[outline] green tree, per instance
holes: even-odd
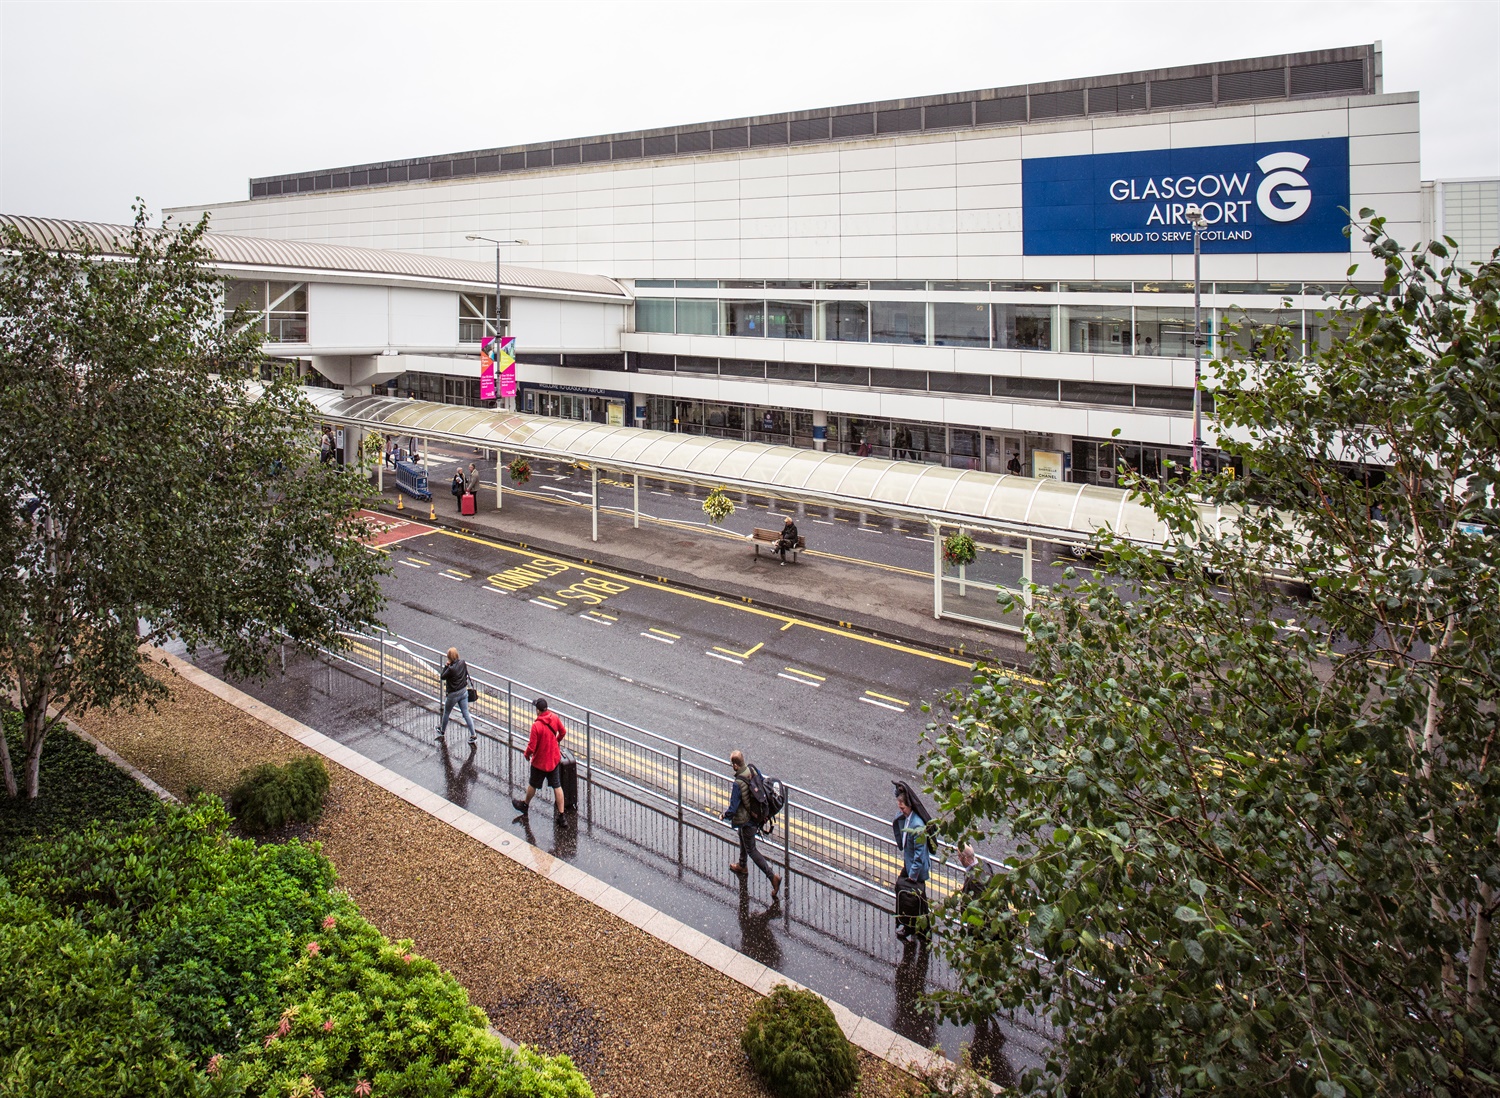
[[[363,483],[316,461],[311,408],[283,372],[260,385],[260,337],[245,315],[222,317],[222,280],[210,269],[204,222],[180,228],[151,228],[140,206],[134,224],[105,256],[80,237],[59,250],[45,247],[7,226],[0,242],[0,499],[0,676],[17,692],[23,717],[24,781],[19,783],[9,750],[0,746],[7,793],[37,797],[39,758],[51,714],[143,701],[163,690],[146,672],[140,644],[171,638],[221,649],[231,673],[258,673],[283,634],[299,645],[338,645],[340,629],[369,622],[380,606],[383,563],[360,544]]]
[[[1500,1026],[1491,928],[1500,894],[1500,701],[1496,483],[1500,462],[1500,260],[1458,269],[1441,242],[1406,253],[1374,218],[1363,229],[1385,278],[1379,293],[1343,296],[1327,314],[1333,338],[1307,355],[1278,329],[1220,361],[1216,413],[1222,443],[1251,473],[1180,486],[1137,485],[1171,530],[1160,550],[1101,535],[1102,579],[1066,578],[1026,620],[1034,682],[984,671],[932,734],[925,772],[952,837],[994,836],[1013,852],[979,897],[956,897],[941,910],[961,986],[946,1008],[969,1019],[999,1008],[1026,1008],[1066,1028],[1046,1067],[1026,1082],[1051,1094],[1459,1095],[1500,1091]],[[1300,611],[1277,577],[1310,595]],[[1228,523],[1203,522],[1213,506],[1232,508]]]

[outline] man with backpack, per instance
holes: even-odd
[[[895,886],[897,937],[904,942],[916,940],[926,943],[929,931],[927,923],[928,907],[925,884],[930,874],[931,854],[927,829],[931,817],[911,786],[903,781],[892,781],[899,814],[892,822],[894,838],[902,856],[902,873]]]
[[[746,762],[743,752],[735,749],[730,755],[729,762],[734,774],[733,789],[729,806],[722,816],[738,831],[741,854],[740,862],[730,864],[730,871],[743,876],[748,873],[748,863],[752,860],[770,881],[773,898],[779,894],[782,876],[772,870],[758,847],[757,834],[774,814],[773,795],[768,782],[757,769]]]

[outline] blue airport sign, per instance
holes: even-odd
[[[1205,251],[1224,253],[1348,253],[1351,244],[1344,234],[1349,203],[1349,139],[1322,139],[1025,159],[1022,164],[1023,246],[1024,255],[1115,255],[1191,253],[1193,232],[1184,210],[1198,204],[1210,226],[1203,234]]]

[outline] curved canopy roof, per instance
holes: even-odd
[[[1134,541],[1160,545],[1166,532],[1156,514],[1121,489],[810,450],[797,447],[624,427],[388,397],[347,396],[336,390],[310,388],[304,391],[322,417],[334,422],[557,459],[583,461],[600,467],[776,495],[787,499],[1067,542],[1083,542],[1097,529],[1105,526]],[[1204,523],[1217,519],[1214,509],[1205,507]]]
[[[210,233],[204,234],[205,245],[221,265],[349,275],[383,275],[434,282],[457,283],[476,288],[492,288],[495,284],[495,267],[491,264],[398,251]],[[130,234],[131,226],[0,214],[0,225],[13,227],[35,242],[60,250],[72,249],[80,239],[103,255],[120,254],[120,239]],[[500,271],[501,288],[552,294],[585,295],[630,301],[629,293],[617,282],[604,276],[552,271],[501,264]]]

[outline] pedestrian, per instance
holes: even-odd
[[[798,549],[799,534],[796,524],[791,516],[786,516],[779,540],[772,549],[780,556],[782,566],[786,565],[786,553]]]
[[[566,729],[560,718],[551,710],[546,698],[537,698],[533,703],[537,713],[524,754],[530,765],[530,772],[525,800],[511,799],[512,806],[520,813],[527,814],[533,797],[549,782],[552,786],[556,808],[556,822],[558,826],[566,826],[567,822],[560,770],[561,756],[560,743],[566,735]]]
[[[1007,472],[1013,475],[1021,475],[1022,471],[1022,465],[1017,453],[1012,452],[1007,463]]]
[[[335,455],[336,446],[331,427],[324,424],[322,438],[319,445],[320,459],[321,463],[325,465],[331,463]]]
[[[957,859],[964,872],[964,878],[961,890],[964,895],[971,899],[977,898],[983,894],[990,875],[989,870],[980,859],[972,844],[966,842],[957,852]]]
[[[928,908],[925,885],[930,873],[931,855],[927,830],[931,817],[910,785],[903,781],[892,781],[899,815],[892,820],[894,837],[902,857],[902,873],[895,886],[896,902],[897,937],[905,943],[914,939],[925,942],[927,937],[926,917]]]
[[[757,839],[760,823],[752,818],[751,807],[754,800],[753,787],[756,782],[764,783],[758,772],[748,764],[742,751],[735,749],[728,758],[733,774],[733,788],[729,805],[721,817],[737,830],[741,854],[740,861],[729,866],[731,872],[743,876],[748,874],[748,863],[753,861],[771,883],[773,897],[778,896],[783,877],[772,870],[758,847]]]
[[[452,480],[450,489],[458,506],[459,513],[462,514],[462,498],[465,492],[465,478],[461,470],[455,472]]]
[[[474,462],[470,462],[464,476],[464,488],[466,493],[475,494],[480,482],[480,475]]]
[[[466,662],[462,660],[456,647],[450,647],[446,655],[446,661],[440,673],[444,696],[443,707],[436,739],[440,741],[445,740],[446,728],[452,708],[456,703],[469,732],[469,742],[470,747],[477,745],[477,734],[468,704],[477,698],[477,691],[471,685]]]

